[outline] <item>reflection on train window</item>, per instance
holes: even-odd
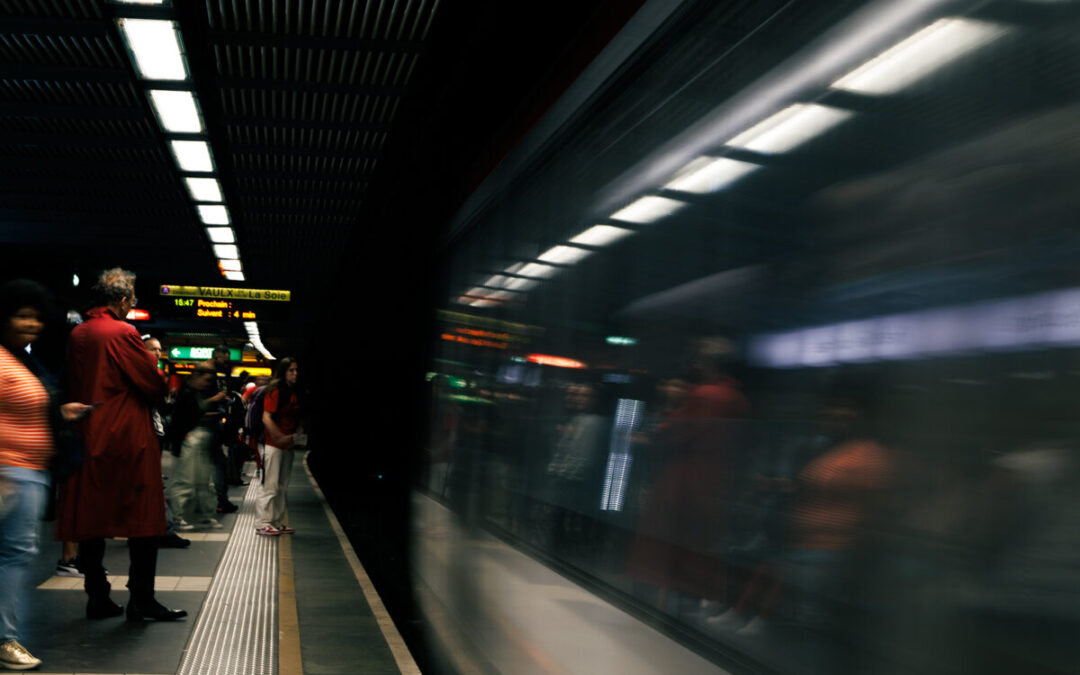
[[[511,176],[450,245],[431,384],[429,444],[417,488],[463,524],[508,542],[723,668],[800,673],[1077,672],[1080,625],[1080,400],[1080,233],[1074,220],[1080,211],[1080,6],[1072,2],[689,3],[645,43],[526,169]],[[486,331],[483,344],[438,338],[465,329]]]

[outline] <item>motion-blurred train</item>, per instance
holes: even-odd
[[[430,381],[429,438],[414,481],[414,587],[444,672],[561,673],[581,672],[980,673],[1080,672],[1080,162],[1080,2],[1047,0],[816,2],[777,0],[724,2],[647,2],[458,214],[450,229]]]

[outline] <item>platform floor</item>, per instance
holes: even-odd
[[[297,453],[289,489],[290,523],[297,533],[268,538],[253,534],[255,485],[231,488],[230,497],[242,507],[238,513],[221,516],[224,529],[181,533],[193,543],[186,549],[162,549],[159,553],[156,584],[158,600],[167,606],[189,610],[188,619],[170,623],[129,623],[122,618],[87,621],[82,579],[53,576],[61,545],[52,538],[52,522],[43,523],[40,553],[28,576],[28,586],[21,598],[21,642],[44,663],[36,673],[161,675],[174,673],[251,674],[419,673],[415,664],[304,463],[304,454]],[[105,563],[117,603],[126,604],[127,547],[123,539],[107,542]]]

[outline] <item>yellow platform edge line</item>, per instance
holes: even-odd
[[[303,675],[303,670],[299,631],[299,621],[296,600],[294,568],[290,536],[278,536],[279,576],[278,581],[279,615],[278,620],[279,630],[278,675]]]
[[[324,511],[371,610],[400,671],[404,675],[421,675],[421,672],[401,635],[398,631],[372,583],[319,486],[308,465],[306,452],[303,459],[304,469],[315,493],[321,501]]]

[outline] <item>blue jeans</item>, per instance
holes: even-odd
[[[5,493],[4,500],[13,499],[15,503],[0,522],[0,642],[18,639],[18,619],[17,608],[18,600],[28,568],[38,552],[38,528],[47,500],[49,481],[49,472],[10,466],[0,466],[0,482]]]

